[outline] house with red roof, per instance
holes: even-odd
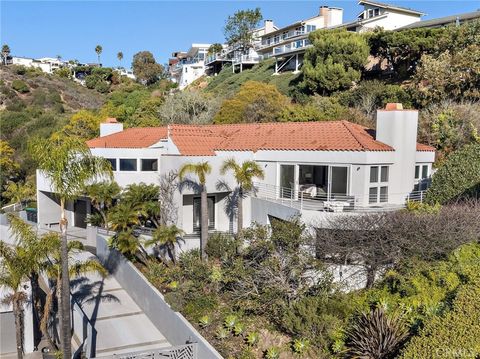
[[[407,200],[421,200],[431,174],[435,155],[434,148],[417,142],[418,112],[414,110],[404,110],[400,104],[388,104],[386,108],[378,111],[375,130],[347,121],[255,123],[220,125],[187,125],[175,124],[159,127],[123,129],[123,125],[112,118],[101,124],[100,136],[86,142],[92,154],[106,158],[111,162],[115,179],[121,187],[136,183],[158,184],[161,176],[179,169],[183,164],[208,161],[213,169],[206,182],[209,195],[209,229],[217,231],[235,231],[236,215],[231,195],[236,186],[233,176],[220,174],[220,168],[226,159],[233,158],[239,163],[249,159],[257,162],[265,172],[264,178],[255,182],[255,191],[250,193],[244,204],[244,225],[248,227],[252,222],[267,223],[271,217],[287,219],[297,214],[306,219],[317,220],[333,215],[374,211],[395,210],[404,207]],[[188,234],[194,234],[200,230],[200,197],[194,186],[180,186],[175,195],[178,212],[178,225]],[[38,185],[38,219],[41,226],[57,220],[59,214],[49,215],[57,205],[52,198],[48,184],[39,174]],[[79,199],[69,207],[70,223],[76,226],[85,226],[85,217],[91,212],[88,198]]]

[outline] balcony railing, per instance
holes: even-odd
[[[312,192],[299,190],[300,189],[282,187],[263,183],[255,183],[254,197],[267,200],[300,210],[308,210],[328,212],[369,212],[392,211],[405,208],[407,201],[415,201],[419,202],[423,201],[425,191],[416,191],[404,194],[397,194],[391,193],[379,197],[372,200],[367,193],[363,199],[361,196],[347,195],[344,193],[316,193],[312,195]],[[388,203],[389,196],[403,199],[403,203]]]
[[[242,55],[234,58],[233,61],[234,64],[249,63],[257,63],[263,59],[263,57],[259,55],[253,55],[255,56],[249,55]]]
[[[294,51],[298,49],[302,49],[307,47],[311,44],[309,40],[307,39],[302,39],[304,40],[300,40],[274,48],[273,50],[273,54],[276,55],[289,52]]]
[[[268,47],[274,45],[281,43],[289,39],[307,34],[309,33],[305,31],[300,31],[296,30],[298,31],[290,31],[286,34],[279,35],[277,41],[275,38],[269,42],[262,42],[260,48]]]

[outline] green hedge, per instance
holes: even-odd
[[[463,286],[460,290],[453,304],[453,309],[444,316],[434,316],[424,327],[419,336],[413,338],[404,351],[403,355],[403,359],[432,358],[469,358],[474,359],[480,357],[480,282],[478,279],[477,282]]]
[[[433,176],[432,185],[428,190],[426,196],[426,202],[432,204],[437,203],[444,204],[455,200],[459,198],[472,196],[479,197],[480,191],[480,143],[467,145],[467,146],[451,154],[446,161]]]

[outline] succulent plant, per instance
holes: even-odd
[[[203,328],[204,328],[208,327],[211,323],[211,317],[208,315],[204,315],[200,317],[198,321],[200,326]]]
[[[247,343],[250,347],[254,346],[258,343],[260,338],[258,332],[251,332],[247,334],[246,339],[245,339]]]
[[[244,324],[240,322],[238,322],[234,325],[233,330],[234,335],[238,336],[242,334],[244,331]]]
[[[226,317],[224,321],[224,326],[228,329],[232,330],[234,326],[235,326],[237,322],[237,318],[236,315],[232,314]]]
[[[270,347],[265,351],[264,356],[265,359],[278,359],[280,356],[280,350],[276,347]]]
[[[292,343],[292,349],[294,353],[299,354],[304,354],[308,348],[310,343],[309,343],[308,339],[295,339]]]
[[[178,289],[179,284],[178,283],[177,281],[171,281],[167,286],[170,290],[174,291],[174,290]]]
[[[222,340],[223,340],[229,337],[230,333],[227,329],[223,327],[219,327],[216,332],[216,338]]]

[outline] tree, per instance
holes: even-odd
[[[178,188],[178,173],[173,170],[169,172],[161,175],[159,183],[159,192],[158,196],[159,206],[159,221],[160,225],[166,226],[171,225],[177,223],[178,209],[176,201],[174,197],[175,193]]]
[[[211,168],[210,164],[206,161],[194,164],[190,163],[184,164],[180,169],[178,175],[180,180],[183,181],[188,173],[196,175],[198,179],[198,183],[201,196],[201,225],[200,246],[202,259],[206,259],[206,254],[205,250],[208,240],[208,205],[207,194],[206,179],[207,175],[211,173]]]
[[[27,182],[19,182],[9,181],[7,185],[5,186],[5,190],[2,195],[5,197],[10,199],[10,204],[16,203],[20,203],[24,205],[29,201],[34,200],[36,197],[35,185],[33,181]]]
[[[254,36],[253,31],[262,19],[260,8],[255,8],[257,9],[240,10],[234,13],[234,15],[228,17],[224,29],[225,38],[228,44],[239,48],[242,52],[246,53],[253,45]]]
[[[135,54],[133,58],[132,67],[133,72],[137,79],[144,84],[149,85],[157,82],[163,72],[163,66],[157,63],[152,53],[148,51],[142,51]]]
[[[247,81],[242,85],[237,93],[231,98],[224,101],[214,119],[214,123],[239,123],[262,122],[270,122],[278,120],[283,110],[289,105],[289,100],[286,96],[282,95],[274,85],[253,81]]]
[[[8,64],[7,63],[7,59],[11,52],[11,51],[8,45],[6,44],[5,43],[2,47],[1,52],[2,60],[4,65]]]
[[[29,299],[26,293],[23,289],[23,282],[28,278],[29,269],[24,260],[25,258],[22,247],[17,246],[11,247],[4,242],[0,240],[0,255],[1,259],[0,264],[0,285],[12,292],[11,294],[7,294],[2,300],[3,303],[12,304],[15,321],[16,334],[17,356],[18,359],[23,359],[23,330],[24,326],[23,317],[23,305]]]
[[[432,178],[432,183],[427,191],[425,200],[431,204],[438,203],[443,204],[456,201],[469,197],[480,198],[480,142],[468,145],[461,149],[451,154],[446,161],[437,171]]]
[[[86,188],[86,192],[90,199],[92,205],[100,214],[103,220],[103,225],[108,229],[107,211],[112,207],[114,198],[117,198],[121,190],[119,185],[113,181],[108,182],[100,182],[89,185]]]
[[[162,122],[167,124],[171,123],[188,124],[202,124],[211,123],[212,120],[219,107],[219,102],[218,100],[205,95],[199,91],[182,91],[166,97],[165,101],[159,110],[159,115]]]
[[[70,289],[68,271],[67,227],[68,223],[65,210],[67,200],[73,200],[83,193],[85,186],[87,182],[112,177],[111,164],[103,158],[92,156],[89,149],[83,140],[73,137],[65,137],[54,135],[48,139],[37,139],[30,144],[30,149],[33,159],[38,163],[38,168],[50,183],[53,191],[60,201],[60,208],[61,252],[62,275],[61,318],[62,350],[64,359],[71,359]]]
[[[14,159],[15,150],[9,145],[8,141],[0,140],[0,185],[2,190],[8,181],[14,178],[17,174],[19,170],[19,165]],[[4,117],[2,122],[6,121]],[[3,198],[3,192],[2,195]]]
[[[254,178],[264,179],[264,172],[260,165],[254,161],[246,161],[239,165],[233,158],[225,160],[221,168],[221,174],[225,175],[228,171],[232,171],[235,179],[238,185],[237,216],[237,233],[241,233],[243,226],[243,197],[254,188],[253,181]]]
[[[145,246],[159,246],[161,250],[165,249],[173,263],[176,264],[176,246],[179,242],[184,232],[175,225],[171,225],[169,226],[161,226],[156,229],[152,235],[152,239],[145,242]]]
[[[100,56],[103,50],[102,46],[101,45],[97,45],[95,48],[95,51],[97,55],[98,61],[99,66],[100,64]]]
[[[223,45],[219,43],[213,43],[208,49],[207,55],[213,55],[219,53],[223,50]]]
[[[121,65],[123,58],[124,57],[123,52],[121,52],[121,51],[117,53],[117,58],[119,61],[119,67],[121,67]]]
[[[306,50],[303,68],[304,78],[303,85],[307,90],[326,95],[338,90],[342,90],[350,88],[354,83],[359,81],[361,77],[361,71],[366,63],[368,57],[369,49],[365,38],[361,35],[343,30],[317,30],[309,34],[309,39],[313,46]]]

